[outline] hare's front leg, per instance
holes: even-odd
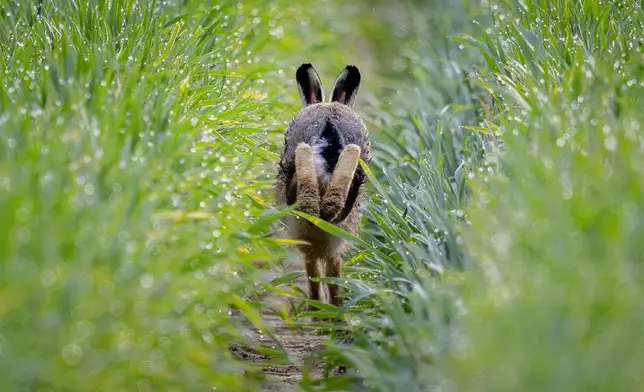
[[[325,263],[326,271],[326,276],[334,278],[340,278],[342,275],[342,258],[340,254],[336,255],[328,256],[322,261]],[[338,307],[342,307],[343,301],[340,292],[340,286],[330,283],[329,282],[328,287],[330,300],[329,302],[334,305]]]
[[[340,214],[344,207],[356,170],[361,151],[360,147],[354,144],[349,144],[342,152],[338,160],[328,187],[322,199],[320,207],[320,217],[325,220],[329,221],[333,221],[336,216]]]
[[[321,301],[320,292],[321,286],[319,281],[316,280],[320,277],[319,263],[318,256],[313,252],[305,252],[305,265],[307,276],[308,283],[309,299],[317,301]],[[315,311],[316,307],[309,304],[306,309],[310,311]]]
[[[320,199],[318,187],[317,177],[313,153],[311,147],[305,143],[300,143],[297,148],[295,154],[296,178],[297,184],[296,199],[300,204],[298,209],[307,214],[318,217],[320,210]]]

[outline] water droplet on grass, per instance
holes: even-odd
[[[140,283],[143,288],[150,288],[153,286],[154,282],[154,277],[150,274],[146,274],[141,277]]]
[[[69,365],[74,366],[78,364],[82,359],[84,354],[82,349],[76,344],[72,344],[63,348],[61,355],[62,359]]]

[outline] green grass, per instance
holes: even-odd
[[[0,212],[0,390],[191,390],[198,389],[254,390],[259,383],[243,371],[250,370],[227,352],[230,343],[246,342],[238,319],[230,316],[232,308],[241,307],[250,321],[261,325],[256,313],[260,304],[243,300],[267,282],[256,261],[271,265],[286,256],[284,242],[270,236],[270,212],[265,211],[272,198],[272,183],[281,134],[298,102],[292,74],[300,62],[318,62],[328,88],[342,67],[356,59],[347,58],[336,42],[338,35],[325,30],[330,22],[339,25],[357,12],[354,6],[339,8],[292,6],[281,1],[219,2],[76,2],[64,0],[46,3],[9,1],[0,4]]]
[[[392,73],[412,71],[415,95],[402,87],[399,102],[385,100],[375,114],[384,130],[374,170],[380,168],[382,185],[372,192],[366,239],[376,249],[363,249],[350,269],[353,278],[348,284],[360,300],[350,312],[350,338],[334,352],[358,370],[357,381],[375,390],[635,390],[640,383],[641,308],[642,216],[642,113],[641,4],[555,1],[523,6],[513,1],[485,8],[470,4],[469,17],[482,23],[437,24],[426,9],[445,9],[440,2],[414,9],[392,21],[409,34],[390,50],[416,61],[399,61]],[[479,59],[453,54],[458,46],[481,53]],[[457,78],[444,65],[456,65],[468,81]],[[441,41],[446,34],[452,35],[453,45]]]
[[[641,383],[642,272],[644,211],[642,111],[644,64],[641,51],[642,11],[640,2],[602,3],[595,0],[479,3],[447,0],[395,3],[371,0],[350,4],[329,0],[312,5],[256,0],[240,2],[77,2],[61,0],[44,3],[38,14],[37,2],[4,1],[0,9],[0,390],[256,390],[260,382],[227,352],[229,344],[246,341],[238,318],[229,316],[231,308],[240,307],[252,323],[263,324],[249,295],[268,284],[257,262],[274,263],[287,256],[284,242],[271,236],[271,187],[284,127],[299,106],[292,73],[300,63],[313,62],[328,88],[344,64],[356,63],[365,74],[359,105],[369,124],[374,152],[365,204],[365,227],[346,266],[347,306],[324,354],[330,362],[350,364],[350,375],[318,381],[317,390],[636,390]]]
[[[637,364],[641,363],[642,289],[642,227],[644,191],[641,185],[644,139],[639,125],[644,119],[640,108],[643,99],[641,40],[642,9],[640,2],[601,5],[593,0],[576,3],[558,2],[526,7],[510,6],[499,9],[494,29],[480,40],[488,66],[480,71],[480,83],[492,92],[499,106],[495,122],[504,137],[506,152],[501,155],[497,174],[491,175],[489,187],[481,188],[471,212],[470,250],[479,262],[481,275],[474,280],[470,297],[475,297],[464,331],[470,340],[466,351],[455,358],[455,378],[464,390],[635,390],[643,380]]]
[[[252,10],[252,2],[243,9],[232,2],[192,4],[123,1],[117,3],[61,1],[44,5],[38,18],[27,4],[11,2],[2,5],[0,36],[1,112],[0,208],[3,216],[0,226],[0,384],[2,390],[134,390],[167,390],[229,387],[239,391],[253,385],[240,374],[243,369],[228,353],[228,344],[241,339],[239,329],[230,319],[228,305],[256,280],[252,261],[275,261],[283,248],[274,240],[249,233],[253,218],[264,210],[262,203],[269,190],[269,182],[262,180],[264,160],[275,159],[265,133],[275,125],[276,107],[266,98],[280,89],[279,82],[266,87],[262,80],[273,72],[254,55],[270,36],[269,25],[256,23],[254,18],[275,16],[273,7]]]

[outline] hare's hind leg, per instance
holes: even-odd
[[[296,194],[296,199],[299,203],[298,210],[313,216],[318,217],[320,208],[320,199],[318,187],[317,176],[312,149],[308,144],[302,143],[297,146],[295,154],[296,178],[297,187]],[[318,263],[319,258],[315,251],[310,249],[303,249],[305,265],[308,280],[309,298],[316,301],[320,301],[320,282],[312,280],[320,277],[320,273]],[[314,310],[315,308],[309,305],[308,310]]]
[[[349,144],[342,152],[339,158],[333,173],[328,187],[322,199],[320,207],[320,217],[325,220],[332,221],[343,210],[356,170],[361,151],[360,147],[354,144]]]
[[[296,199],[300,204],[298,209],[303,212],[313,216],[318,217],[320,208],[320,199],[318,187],[316,170],[313,153],[311,148],[308,144],[300,143],[297,148],[295,154],[296,178],[297,184]]]

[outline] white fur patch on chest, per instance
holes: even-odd
[[[323,155],[324,150],[328,145],[328,141],[324,138],[319,138],[312,144],[312,150],[314,157],[314,161],[318,178],[318,181],[322,182],[326,186],[330,182],[331,174],[328,163]]]

